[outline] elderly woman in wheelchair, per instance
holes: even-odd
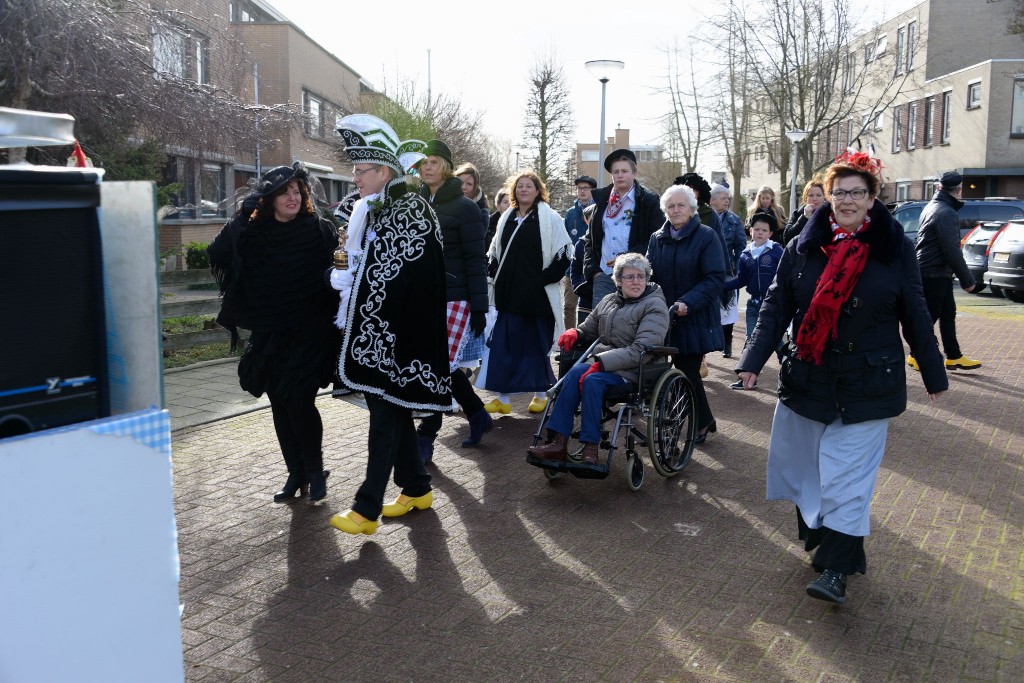
[[[628,448],[633,457],[631,468],[637,463],[632,447],[635,433],[647,443],[649,434],[640,433],[632,428],[632,410],[658,413],[654,431],[661,431],[672,406],[656,407],[659,395],[652,395],[651,386],[664,384],[661,380],[666,373],[673,374],[675,390],[672,397],[660,396],[675,403],[677,419],[680,400],[688,412],[692,404],[692,393],[684,377],[664,362],[650,364],[653,374],[644,370],[649,359],[663,358],[673,350],[663,347],[670,325],[668,308],[660,287],[649,283],[651,268],[646,258],[639,253],[627,253],[616,257],[612,276],[618,291],[603,298],[580,327],[566,331],[559,339],[559,346],[566,352],[595,340],[589,352],[556,384],[557,398],[546,412],[535,442],[545,426],[552,441],[528,449],[528,463],[556,471],[571,471],[578,476],[598,478],[607,475],[608,464],[599,460],[598,448],[602,440],[602,421],[608,414],[605,410],[605,398],[612,397],[623,403],[636,403],[625,417],[631,432]],[[581,447],[579,463],[569,462],[569,439],[577,435]],[[616,434],[624,419],[621,410],[616,425]],[[657,444],[650,444],[653,461]],[[643,402],[649,398],[653,412]],[[577,414],[580,426],[575,429]],[[646,382],[647,392],[641,389]]]

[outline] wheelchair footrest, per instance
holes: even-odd
[[[577,477],[583,479],[603,479],[608,477],[609,473],[609,467],[605,465],[594,465],[582,463],[575,463],[569,462],[565,468],[565,470]]]

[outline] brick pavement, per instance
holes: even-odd
[[[174,432],[176,506],[182,567],[184,651],[188,681],[627,681],[918,681],[1016,681],[1024,679],[1024,510],[1021,454],[1024,450],[1024,308],[973,296],[958,321],[963,348],[986,364],[980,372],[952,374],[951,391],[930,406],[917,376],[910,372],[910,409],[893,423],[872,511],[868,575],[851,578],[847,603],[839,608],[807,597],[803,588],[814,576],[795,534],[792,506],[763,500],[766,447],[774,399],[770,391],[730,392],[731,363],[712,353],[708,390],[719,428],[680,476],[664,481],[649,466],[642,490],[628,491],[621,457],[607,480],[546,479],[522,459],[536,422],[520,400],[478,449],[459,448],[466,422],[460,417],[446,418],[434,459],[435,509],[384,522],[374,537],[351,538],[328,527],[329,515],[347,508],[363,476],[366,412],[344,402],[321,397],[330,492],[327,506],[276,505],[269,501],[284,475],[268,410]],[[760,385],[773,387],[777,376],[770,364]]]

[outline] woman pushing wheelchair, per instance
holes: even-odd
[[[529,448],[528,453],[541,460],[565,462],[568,456],[567,443],[572,430],[576,409],[581,408],[581,426],[579,440],[582,445],[582,463],[598,466],[598,445],[601,439],[601,422],[604,396],[609,388],[629,382],[636,382],[642,353],[648,348],[664,344],[670,325],[668,308],[660,286],[649,283],[652,270],[649,261],[639,253],[624,253],[615,258],[612,277],[617,289],[599,302],[580,327],[568,330],[559,337],[558,344],[566,352],[581,342],[587,344],[594,339],[598,342],[593,351],[593,361],[577,364],[564,376],[557,398],[546,423],[553,440],[549,444]]]

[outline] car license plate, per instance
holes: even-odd
[[[997,263],[1005,263],[1009,261],[1009,253],[995,253],[993,256],[993,261]]]

